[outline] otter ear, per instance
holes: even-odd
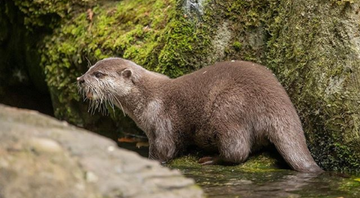
[[[126,70],[122,70],[121,72],[118,73],[125,78],[130,78],[132,75],[132,71],[129,69],[124,69]]]

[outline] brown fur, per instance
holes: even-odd
[[[175,157],[190,144],[195,144],[203,149],[219,151],[221,159],[229,162],[240,163],[245,161],[254,147],[263,144],[264,140],[268,140],[273,143],[279,152],[293,169],[304,172],[317,172],[321,171],[313,159],[307,147],[305,138],[299,118],[294,107],[287,94],[270,70],[260,65],[251,62],[241,61],[222,62],[172,80],[166,76],[146,70],[130,61],[118,58],[109,58],[98,62],[85,74],[78,79],[81,88],[89,98],[99,102],[109,101],[119,107],[135,121],[148,137],[150,146],[149,157],[162,161],[166,161]],[[100,72],[104,74],[95,76],[94,72]],[[111,96],[116,98],[110,100]]]

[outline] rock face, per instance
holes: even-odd
[[[269,47],[267,64],[275,73],[287,90],[302,119],[304,128],[308,138],[308,144],[319,165],[328,170],[359,171],[360,165],[360,84],[360,74],[359,70],[360,60],[360,37],[358,33],[360,29],[360,6],[359,1],[348,2],[344,1],[321,1],[317,0],[309,1],[301,0],[296,3],[289,1],[282,1],[277,7],[278,11],[277,16],[269,29],[273,37],[266,43]]]
[[[157,162],[143,159],[135,153],[117,148],[114,142],[84,130],[70,126],[66,122],[61,122],[33,111],[21,110],[0,105],[0,197],[5,198],[48,197],[71,198],[120,197],[157,197],[191,197],[195,198],[202,197],[202,190],[194,184],[194,180],[185,178],[177,171],[164,168]]]

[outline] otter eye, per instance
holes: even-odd
[[[100,72],[94,72],[93,74],[96,78],[100,78],[106,75]]]

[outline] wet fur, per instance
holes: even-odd
[[[171,79],[166,76],[149,71],[128,60],[117,58],[109,58],[98,62],[85,74],[77,79],[82,82],[80,87],[85,96],[88,92],[99,94],[94,103],[108,102],[119,107],[135,121],[148,137],[150,146],[149,157],[163,161],[167,161],[173,158],[190,145],[194,144],[206,150],[218,151],[222,159],[229,162],[240,163],[245,161],[253,149],[270,141],[293,169],[304,172],[320,172],[321,170],[314,161],[307,147],[303,130],[297,113],[286,92],[271,72],[263,66],[250,62],[243,61],[221,62],[175,79]],[[107,75],[101,78],[97,78],[93,75],[97,70]]]

